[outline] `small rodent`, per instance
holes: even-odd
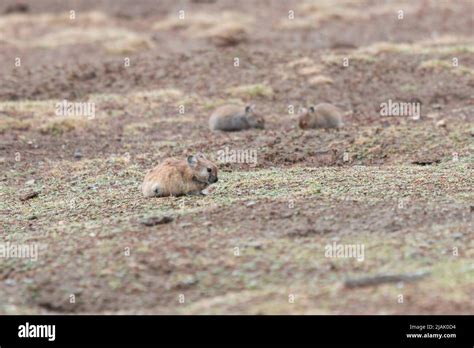
[[[183,196],[189,194],[199,194],[203,195],[202,191],[210,185],[218,181],[217,172],[217,166],[206,158],[203,154],[198,154],[194,156],[188,156],[186,160],[180,160],[172,158],[165,159],[163,162],[152,169],[147,173],[141,187],[143,193],[145,197]]]
[[[327,129],[332,128],[341,128],[343,125],[342,118],[342,114],[341,110],[333,105],[326,103],[321,103],[316,106],[311,106],[308,108],[301,108],[299,118],[299,127],[303,129],[323,128]]]
[[[210,117],[209,124],[210,129],[214,131],[218,130],[225,131],[238,131],[253,128],[263,129],[265,122],[263,118],[255,113],[255,105],[249,105],[245,107],[234,105],[224,105],[215,110]]]

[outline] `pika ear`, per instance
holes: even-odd
[[[310,112],[314,112],[315,111],[315,107],[313,106],[309,106],[309,108],[308,108]]]
[[[193,168],[196,166],[197,162],[197,157],[195,156],[188,156],[187,159],[188,165]]]
[[[250,113],[254,111],[256,107],[255,104],[250,104],[252,105],[247,105],[245,108],[245,112],[248,113]]]

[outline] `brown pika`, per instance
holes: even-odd
[[[238,131],[253,128],[263,129],[265,122],[263,117],[255,113],[255,105],[249,105],[245,107],[234,105],[225,105],[216,109],[211,115],[209,121],[209,128],[214,131],[218,130],[225,131]]]
[[[323,128],[327,129],[334,128],[340,128],[343,126],[342,117],[342,113],[340,109],[330,104],[326,103],[321,103],[316,106],[311,106],[308,108],[301,108],[299,118],[299,127],[303,129]]]
[[[143,193],[145,197],[181,196],[191,194],[203,195],[202,191],[212,184],[218,181],[217,172],[217,166],[200,153],[194,156],[188,156],[186,160],[180,160],[172,158],[165,159],[163,162],[152,169],[147,173],[141,187]]]

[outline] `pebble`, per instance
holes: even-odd
[[[18,283],[13,279],[7,279],[4,281],[5,285],[12,286],[16,285]]]
[[[140,220],[140,224],[147,226],[154,226],[160,224],[165,224],[170,222],[173,221],[173,218],[168,216],[162,216],[160,217],[151,217],[144,219]]]
[[[75,150],[74,154],[74,158],[76,159],[80,159],[82,158],[82,154],[80,150],[78,149],[76,150]]]
[[[464,236],[463,233],[457,232],[456,233],[452,233],[451,236],[455,239],[460,239]]]
[[[33,192],[28,192],[22,195],[20,198],[21,201],[25,201],[36,197],[39,195],[39,192],[35,191],[31,191]]]

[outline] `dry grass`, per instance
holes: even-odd
[[[298,74],[304,76],[318,74],[323,70],[324,70],[324,67],[320,65],[310,65],[300,68],[297,72]]]
[[[41,114],[53,114],[54,112],[55,102],[56,104],[57,100],[21,100],[17,101],[0,101],[0,112],[6,112],[11,111],[24,113]]]
[[[147,35],[136,33],[125,29],[108,27],[110,28],[67,28],[46,34],[38,39],[24,42],[20,42],[20,45],[31,47],[52,48],[65,45],[89,44],[96,43],[100,43],[105,50],[111,53],[131,53],[149,49],[154,46],[152,42]]]
[[[80,26],[88,26],[107,25],[113,20],[104,13],[96,11],[90,11],[92,12],[76,13],[76,19],[70,19],[70,12],[54,13],[40,13],[33,16],[29,14],[12,14],[4,16],[0,16],[0,29],[4,30],[8,30],[17,26],[37,26],[41,27],[60,26],[69,26],[72,24]]]
[[[415,2],[405,1],[395,1],[383,3],[379,3],[375,6],[368,5],[369,1],[359,0],[320,0],[316,1],[303,1],[295,9],[295,18],[291,20],[286,18],[279,22],[278,27],[282,29],[307,29],[316,28],[329,21],[342,21],[347,22],[362,21],[366,21],[376,17],[387,16],[397,18],[401,9],[404,16],[415,14],[422,9],[422,6],[427,6],[435,8],[448,9],[452,4],[442,1],[428,1],[428,3],[419,4]]]
[[[183,92],[177,89],[170,88],[168,89],[160,89],[150,90],[144,91],[132,92],[125,94],[93,94],[89,95],[88,100],[95,103],[99,104],[112,102],[116,103],[120,105],[128,105],[131,103],[139,104],[138,103],[146,102],[151,104],[162,103],[176,100],[184,96]]]
[[[297,6],[295,13],[295,18],[291,20],[287,18],[280,21],[278,27],[284,29],[307,29],[316,28],[329,21],[342,21],[349,22],[367,20],[377,16],[390,15],[397,16],[398,10],[403,9],[405,15],[410,13],[414,13],[420,7],[407,3],[400,4],[398,3],[391,3],[375,6],[365,6],[366,2],[361,0],[340,0],[338,1],[324,0],[318,1],[306,1]]]
[[[145,91],[137,92],[128,94],[127,97],[134,101],[144,101],[144,100],[152,102],[157,101],[161,102],[162,101],[167,102],[165,101],[175,100],[183,96],[183,92],[177,89],[161,89]]]
[[[151,39],[145,35],[129,32],[125,35],[121,39],[103,42],[103,46],[107,52],[115,54],[129,54],[143,51],[151,49],[155,46]]]
[[[0,134],[4,133],[11,130],[25,130],[29,129],[31,125],[30,122],[23,120],[18,120],[14,118],[4,115],[0,114]]]
[[[227,89],[227,93],[232,96],[236,97],[249,98],[254,98],[258,97],[269,98],[273,96],[273,90],[271,87],[264,84],[255,84],[251,85],[243,85]]]
[[[376,60],[376,58],[370,55],[358,53],[353,54],[342,55],[336,54],[331,54],[323,55],[321,58],[324,64],[330,65],[334,65],[343,66],[346,58],[350,67],[352,61],[363,63],[374,63]]]
[[[294,79],[299,77],[296,75],[305,76],[309,77],[310,85],[324,84],[334,82],[330,78],[319,74],[324,71],[325,67],[323,65],[317,64],[309,57],[303,57],[291,61],[283,65],[278,66],[276,73],[283,77],[281,79]]]
[[[444,70],[448,70],[457,75],[474,75],[474,69],[459,65],[457,66],[453,66],[452,62],[448,61],[433,59],[435,60],[430,60],[424,61],[419,65],[418,69],[423,70],[434,72],[439,72]]]
[[[39,131],[43,134],[55,135],[59,135],[76,130],[83,129],[87,127],[90,123],[86,118],[82,117],[69,117],[65,118],[55,119],[51,120],[39,127]]]
[[[153,48],[154,44],[147,35],[115,26],[113,19],[100,12],[76,13],[76,19],[70,19],[69,12],[57,14],[40,14],[33,16],[20,14],[0,17],[0,28],[5,34],[5,41],[9,44],[21,48],[37,47],[42,48],[52,48],[65,45],[92,44],[98,43],[108,52],[116,54],[132,53]]]
[[[61,100],[47,100],[43,101],[27,100],[13,101],[0,102],[0,133],[10,130],[26,130],[30,128],[37,129],[44,134],[60,135],[75,130],[84,128],[91,124],[91,120],[84,116],[78,117],[63,117],[56,115],[56,104]],[[107,111],[110,107],[110,102],[116,109],[125,108],[129,106],[134,106],[139,112],[143,111],[142,105],[146,105],[149,107],[155,107],[168,102],[178,101],[178,105],[186,105],[186,101],[185,97],[191,98],[195,101],[199,100],[198,95],[185,96],[180,90],[169,88],[135,92],[131,92],[125,95],[119,94],[92,94],[87,97],[86,101],[94,103],[95,107],[94,124],[98,124],[98,119],[104,119],[114,115],[112,110]],[[15,118],[17,116],[21,117],[22,119]],[[15,117],[11,117],[13,113]]]
[[[224,99],[218,98],[220,99],[207,99],[203,100],[203,108],[206,110],[211,110],[216,108],[222,105],[229,104],[233,104],[243,106],[245,106],[245,102],[241,99],[237,98]]]
[[[46,119],[55,116],[55,100],[36,101],[30,100],[22,100],[20,101],[6,101],[0,102],[0,133],[10,130],[27,130],[31,128],[35,128],[40,125],[43,124]]]
[[[333,79],[330,78],[330,77],[322,75],[318,75],[311,77],[308,81],[309,85],[314,86],[322,85],[327,84],[333,84]]]
[[[291,61],[287,63],[287,67],[289,68],[293,68],[301,66],[310,66],[315,64],[313,60],[311,58],[307,57],[303,57]]]
[[[246,14],[228,11],[225,11],[217,15],[211,13],[199,12],[185,15],[184,19],[179,19],[178,14],[174,14],[161,21],[154,24],[153,29],[161,31],[172,30],[178,30],[183,31],[186,36],[200,38],[210,38],[225,44],[227,40],[229,44],[234,40],[243,40],[250,26],[253,24],[254,20]]]
[[[424,54],[445,54],[468,53],[474,53],[474,45],[471,39],[463,37],[443,36],[442,37],[419,41],[414,43],[402,43],[380,42],[358,49],[356,53],[361,54],[378,55],[384,53]]]

